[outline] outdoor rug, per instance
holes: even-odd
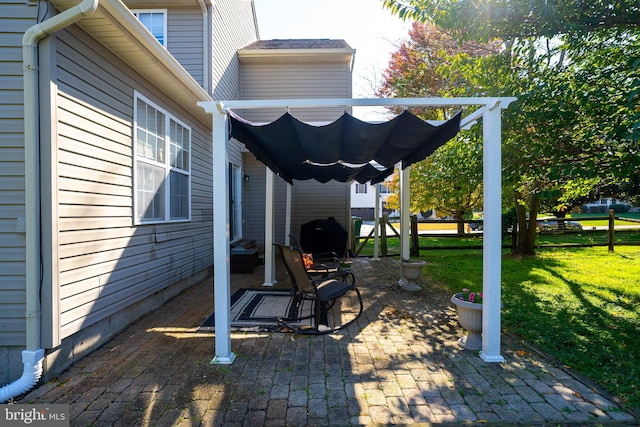
[[[231,297],[231,331],[263,331],[272,332],[276,331],[291,332],[291,330],[278,323],[277,318],[288,318],[306,316],[310,315],[313,308],[313,302],[308,300],[303,301],[297,314],[293,302],[293,298],[289,290],[283,289],[238,289]],[[197,331],[215,332],[215,316],[213,312],[200,326]],[[302,329],[312,327],[314,322],[313,318],[295,322],[286,322],[292,327]],[[326,325],[326,318],[320,321]]]

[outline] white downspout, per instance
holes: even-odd
[[[40,246],[40,201],[39,114],[39,86],[38,45],[40,40],[65,27],[93,13],[97,9],[99,0],[84,0],[79,4],[47,20],[30,27],[23,36],[24,126],[25,166],[26,253],[26,349],[21,353],[24,367],[22,376],[17,380],[0,388],[0,402],[5,402],[30,390],[38,381],[42,374],[42,366],[44,359],[44,351],[41,347],[40,336],[41,313],[40,308],[41,257]]]
[[[198,0],[203,16],[203,59],[204,57],[203,65],[203,85],[205,90],[210,94],[212,93],[211,85],[212,83],[211,78],[212,74],[211,69],[212,65],[211,54],[212,56],[211,42],[212,38],[211,33],[210,16],[212,15],[204,0]]]

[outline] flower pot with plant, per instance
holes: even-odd
[[[426,263],[424,260],[417,260],[405,259],[400,261],[401,271],[401,277],[399,283],[405,290],[416,291],[421,289],[417,284],[416,281],[420,279],[422,275],[422,270]]]
[[[459,339],[458,343],[462,348],[470,350],[480,350],[482,347],[482,320],[483,314],[482,293],[473,292],[465,288],[459,293],[454,294],[450,301],[457,307],[458,319],[459,324],[467,331],[467,335]]]

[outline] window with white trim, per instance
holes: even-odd
[[[356,183],[355,192],[357,194],[363,194],[367,193],[367,184]]]
[[[162,45],[166,47],[167,25],[167,9],[148,9],[146,10],[142,9],[140,10],[130,10],[138,19],[151,33],[158,41]]]
[[[191,158],[191,129],[164,110],[139,94],[136,94],[134,111],[135,121],[135,171],[134,175],[135,195],[135,222],[139,224],[190,220],[190,200],[191,178],[190,170]]]

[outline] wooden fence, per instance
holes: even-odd
[[[416,216],[410,216],[410,255],[417,258],[421,250],[448,249],[482,249],[482,244],[462,246],[457,245],[432,247],[419,247],[419,236],[454,238],[475,236],[481,238],[482,234],[482,220],[418,220]],[[608,216],[580,218],[580,223],[607,220],[607,243],[579,243],[538,245],[538,247],[573,246],[608,246],[609,251],[614,251],[615,243],[615,220],[622,220],[640,223],[640,220],[632,218],[616,217],[614,211],[610,210]],[[396,256],[400,254],[388,254],[388,238],[399,239],[400,235],[394,223],[386,215],[380,218],[379,227],[379,250],[380,256]],[[589,233],[602,230],[586,227],[580,230],[572,230],[562,226],[564,222],[573,221],[569,218],[545,218],[551,221],[558,221],[558,229],[554,230],[554,234],[566,234]],[[456,232],[440,233],[434,232],[420,233],[418,224],[427,224],[448,225],[448,227],[456,229]],[[367,242],[373,238],[375,230],[373,226],[365,237],[355,236],[354,246],[356,255],[360,255]],[[511,244],[503,244],[503,248],[512,248],[516,241],[515,226],[502,227],[507,230],[504,237],[511,236]],[[365,218],[364,221],[373,221],[373,219]],[[387,235],[390,229],[392,235]],[[360,228],[354,227],[354,231]]]

